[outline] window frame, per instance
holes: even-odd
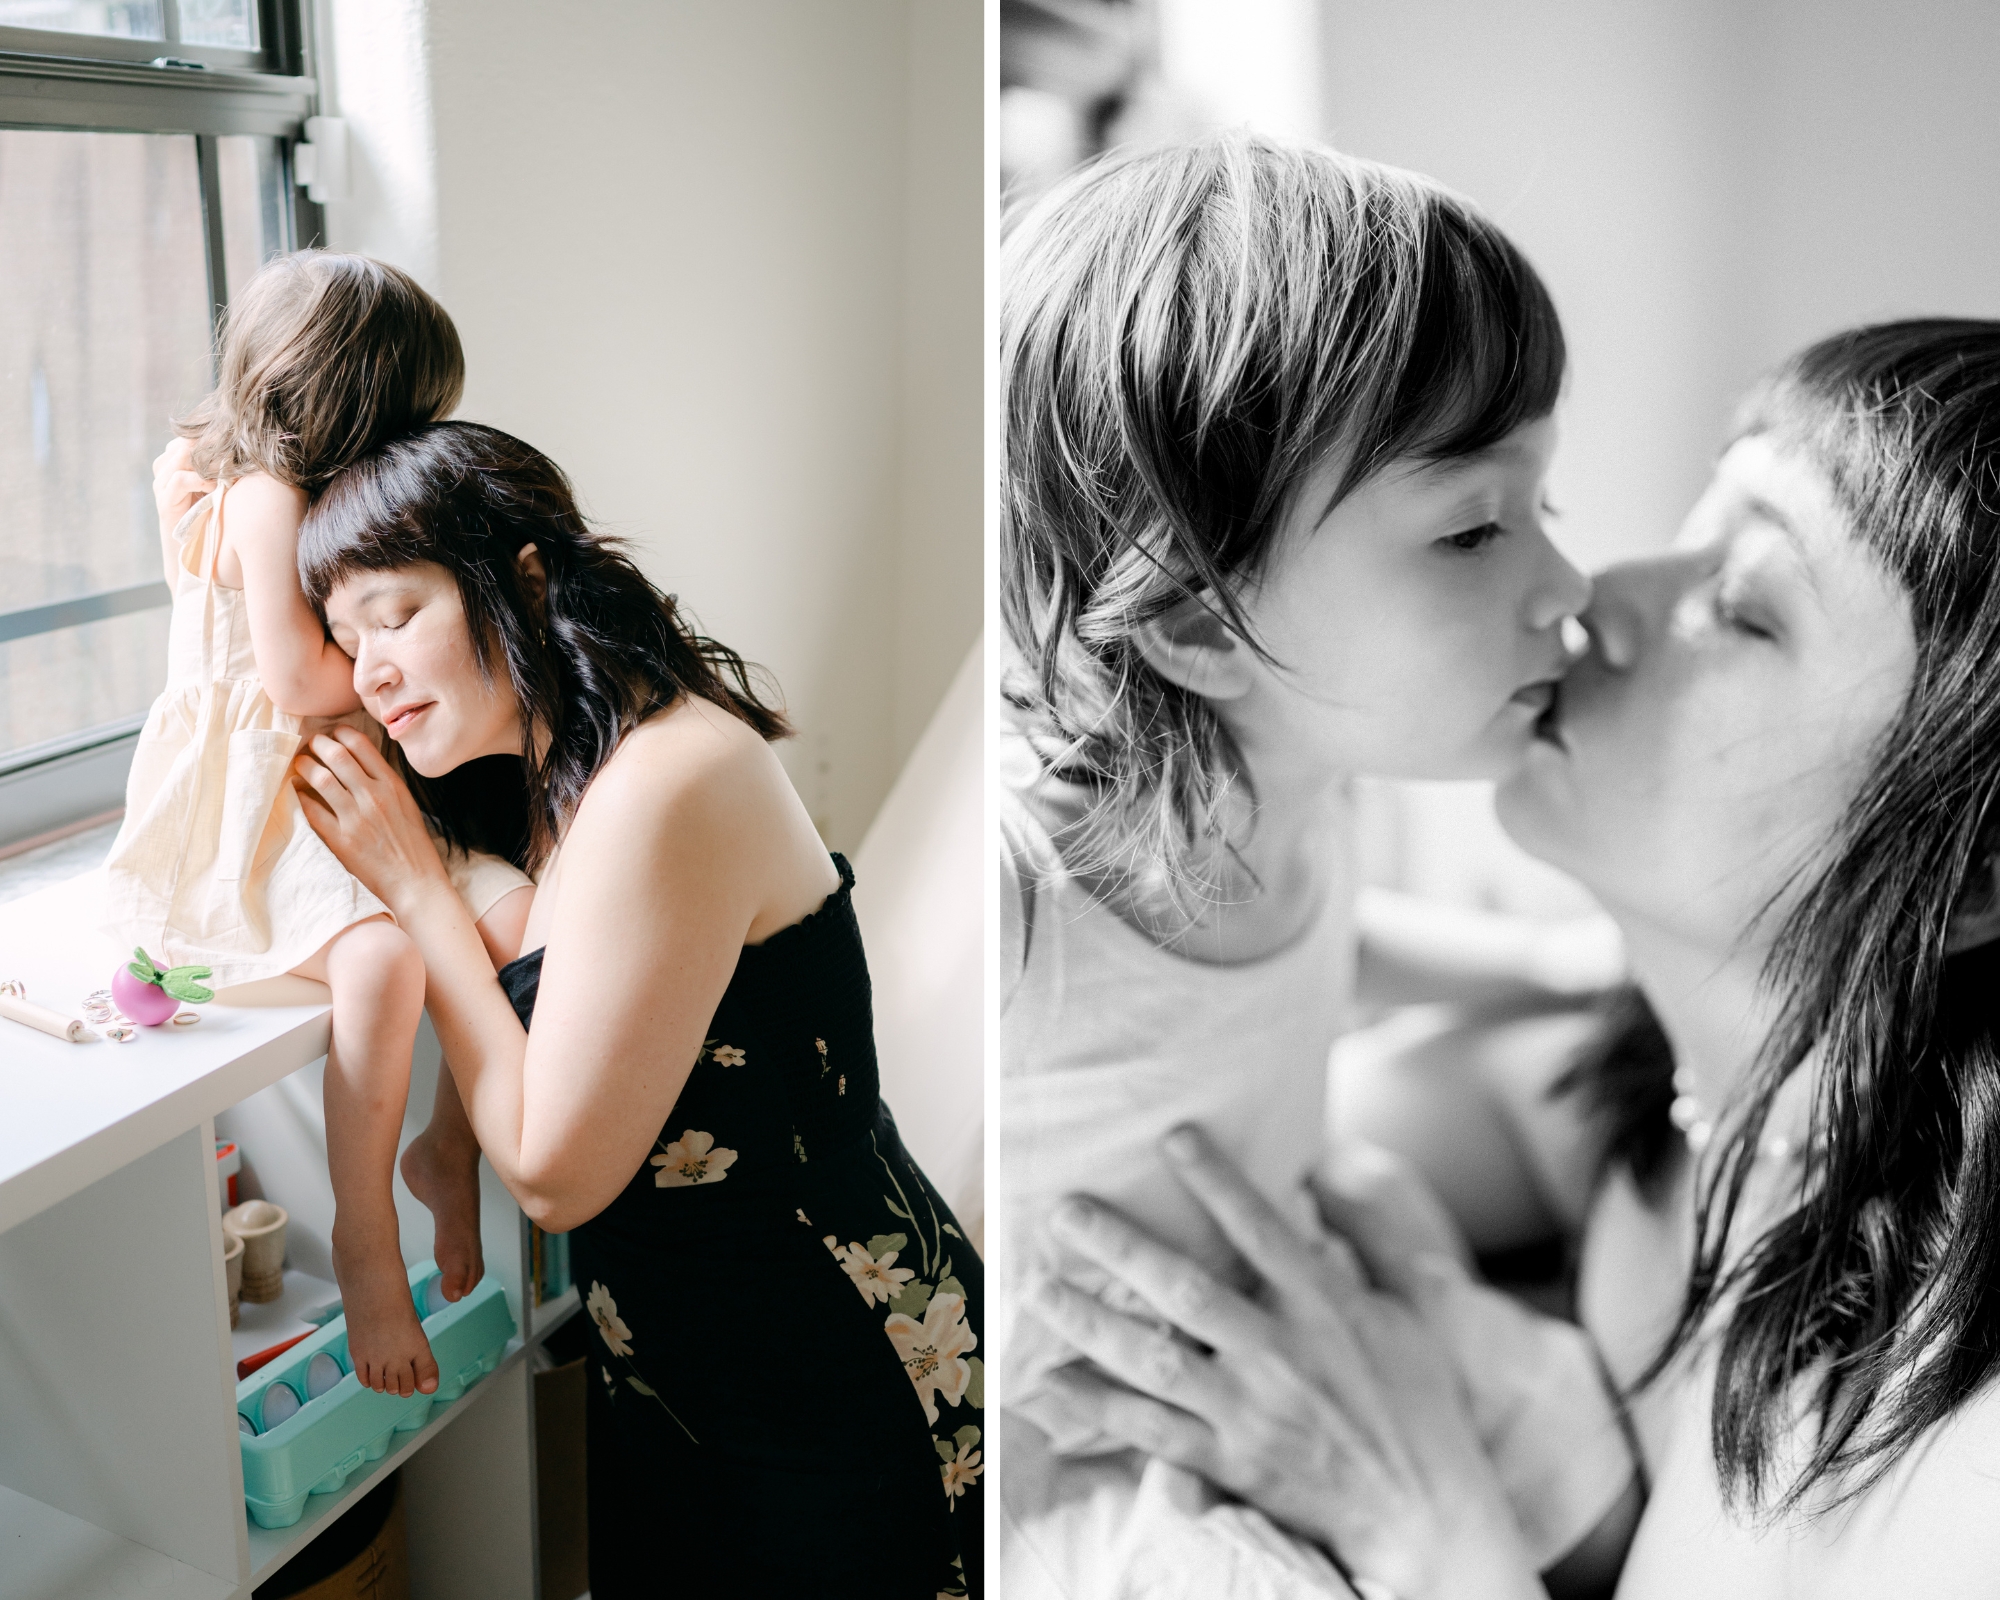
[[[217,138],[234,134],[277,138],[290,249],[324,240],[324,213],[294,180],[293,153],[308,119],[320,110],[312,9],[307,0],[257,0],[258,50],[181,43],[178,0],[162,0],[165,41],[0,26],[0,128],[194,136],[198,166],[211,321],[211,351],[228,302]],[[122,804],[125,774],[144,714],[0,754],[0,856],[104,815]],[[98,591],[36,606],[0,610],[0,643],[171,604],[164,581]]]

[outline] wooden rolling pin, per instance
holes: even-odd
[[[84,1043],[97,1036],[80,1020],[68,1017],[24,999],[18,984],[11,982],[0,986],[0,1017],[4,1017],[73,1043]]]

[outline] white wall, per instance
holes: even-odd
[[[984,774],[984,651],[974,645],[856,853],[853,903],[870,959],[873,1010],[882,1095],[894,1111],[903,1140],[977,1247],[983,1222],[983,888],[987,855],[982,847]]]
[[[1731,162],[1730,124],[1739,89],[1730,0],[1691,0],[1672,6],[1591,6],[1584,0],[1536,0],[1495,8],[1454,0],[1412,0],[1392,8],[1329,0],[1325,27],[1327,136],[1342,149],[1425,172],[1478,200],[1526,251],[1549,283],[1570,340],[1571,368],[1553,496],[1562,513],[1558,538],[1592,564],[1666,539],[1702,484],[1737,376],[1726,259],[1742,170]]]
[[[556,5],[520,0],[329,0],[334,92],[354,127],[355,201],[328,209],[331,242],[399,258],[438,292],[460,327],[470,367],[463,415],[517,432],[564,464],[600,527],[631,538],[654,581],[679,594],[704,627],[776,675],[802,736],[782,749],[796,784],[833,845],[857,843],[978,630],[980,601],[981,24],[977,0],[612,0]],[[432,148],[429,195],[419,168]]]
[[[1528,0],[1502,7],[1457,0],[1325,0],[1325,134],[1341,148],[1430,173],[1483,203],[1529,253],[1550,283],[1571,341],[1572,373],[1554,489],[1564,542],[1591,564],[1653,546],[1670,535],[1703,483],[1736,397],[1761,368],[1814,337],[1862,320],[1935,311],[2000,316],[2000,125],[1990,111],[2000,66],[2000,12],[1978,0],[1754,0],[1680,0],[1675,5],[1601,6],[1582,0]]]

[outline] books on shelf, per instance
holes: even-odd
[[[531,1277],[533,1288],[533,1304],[538,1306],[561,1296],[571,1285],[567,1234],[549,1233],[530,1222]]]

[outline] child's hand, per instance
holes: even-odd
[[[176,437],[153,462],[155,500],[163,539],[170,538],[174,529],[192,506],[215,487],[214,480],[202,478],[188,467],[193,447],[188,439]]]
[[[340,723],[313,738],[294,760],[294,786],[310,823],[345,867],[395,912],[424,886],[440,882],[451,891],[445,868],[407,785],[365,734]]]

